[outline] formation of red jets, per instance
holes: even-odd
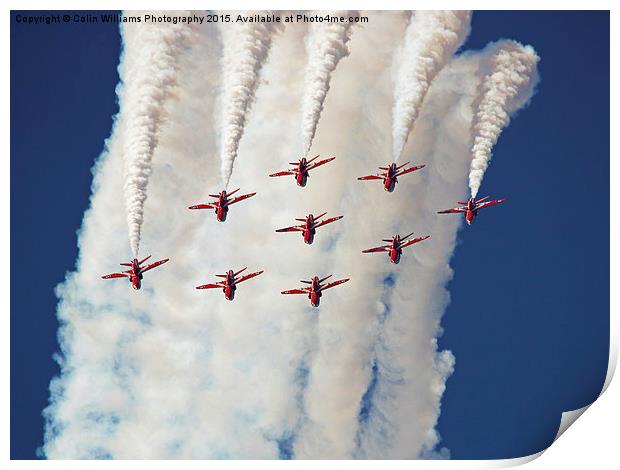
[[[216,199],[212,202],[190,206],[189,209],[213,209],[219,222],[225,222],[231,205],[251,197],[257,193],[252,193],[231,197],[241,189],[237,189],[228,193],[224,190],[217,194],[210,194],[209,197]],[[333,274],[322,278],[315,276],[309,281],[301,280],[307,287],[282,291],[282,295],[297,294],[307,295],[313,307],[319,307],[323,291],[347,282],[349,278],[334,281],[324,284]],[[222,289],[226,299],[233,301],[238,284],[262,274],[263,270],[240,276],[247,268],[236,271],[230,270],[225,274],[215,274],[223,281],[197,286],[196,289]],[[362,253],[386,252],[391,263],[397,264],[401,261],[402,249],[427,239],[430,235],[409,239],[414,232],[402,237],[398,234],[382,241],[388,244],[363,250]],[[327,213],[315,216],[311,213],[304,218],[294,219],[301,224],[275,230],[278,232],[301,232],[305,243],[312,245],[317,228],[344,218],[339,216],[321,220]],[[381,173],[359,177],[358,180],[382,180],[385,191],[393,192],[400,176],[422,169],[426,165],[421,165],[405,168],[409,162],[398,166],[395,162],[386,167],[379,167]],[[143,267],[142,264],[148,260],[150,256],[140,261],[134,259],[130,262],[119,264],[131,268],[119,273],[113,273],[101,277],[105,279],[127,277],[134,289],[140,289],[143,276],[145,272],[166,263],[169,259],[160,260]],[[293,175],[297,184],[302,187],[306,186],[310,171],[335,159],[331,157],[315,162],[319,155],[309,160],[303,157],[297,162],[292,162],[293,169],[270,174],[270,177]],[[481,209],[503,202],[507,199],[490,200],[488,196],[479,199],[472,197],[466,202],[458,202],[459,207],[441,211],[437,214],[463,213],[467,224],[471,226]]]

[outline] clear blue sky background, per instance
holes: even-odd
[[[506,458],[530,454],[548,446],[557,431],[561,411],[583,407],[599,394],[606,372],[609,342],[609,20],[607,12],[475,12],[467,48],[481,48],[494,39],[510,38],[534,45],[541,57],[541,84],[531,106],[519,114],[501,136],[480,193],[510,198],[503,206],[484,211],[474,226],[462,229],[453,263],[455,276],[449,287],[453,299],[443,320],[445,331],[439,347],[451,349],[456,357],[456,371],[448,381],[439,422],[440,433],[453,458]],[[113,115],[117,110],[115,95],[120,42],[117,24],[19,25],[12,14],[11,27],[11,458],[34,458],[43,438],[42,410],[47,404],[49,380],[59,371],[51,356],[57,351],[54,287],[64,279],[65,272],[72,269],[77,255],[76,236],[90,193],[91,167],[111,129]]]

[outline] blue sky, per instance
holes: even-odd
[[[456,357],[456,368],[443,397],[439,431],[454,458],[515,457],[547,448],[557,431],[561,411],[579,408],[593,401],[601,389],[606,371],[609,346],[609,23],[608,13],[499,12],[473,14],[472,33],[464,47],[480,48],[490,40],[506,36],[534,46],[541,57],[539,67],[541,82],[529,108],[521,112],[504,132],[494,150],[495,157],[486,174],[479,194],[510,198],[501,207],[485,209],[474,226],[462,229],[452,265],[456,275],[449,288],[453,299],[442,321],[445,331],[439,346],[451,349]]]
[[[542,79],[531,106],[519,114],[501,136],[479,194],[510,198],[503,206],[484,210],[474,226],[463,228],[452,264],[456,275],[448,287],[453,298],[442,321],[445,331],[439,347],[451,349],[456,357],[456,372],[447,382],[438,429],[453,458],[506,458],[533,453],[547,446],[556,433],[561,411],[581,407],[595,399],[602,385],[607,367],[609,319],[609,17],[607,13],[511,12],[477,12],[473,14],[472,33],[464,47],[477,49],[496,39],[509,38],[534,45],[542,59],[539,68]],[[52,357],[57,348],[54,288],[75,265],[77,233],[90,193],[91,167],[109,133],[116,108],[115,92],[120,41],[117,24],[20,25],[11,21],[11,457],[32,459],[42,442],[43,420],[40,413],[47,403],[49,381],[58,371]]]

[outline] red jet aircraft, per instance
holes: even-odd
[[[222,222],[226,220],[229,206],[255,195],[257,193],[252,193],[235,197],[231,199],[228,198],[241,189],[239,188],[229,193],[224,190],[218,194],[209,194],[210,197],[217,198],[217,200],[209,204],[200,204],[188,207],[191,209],[215,209],[216,216],[218,221]]]
[[[314,307],[319,307],[322,292],[330,288],[349,281],[349,278],[336,281],[323,285],[322,283],[331,277],[332,275],[327,276],[327,277],[320,279],[315,275],[311,281],[302,280],[301,283],[310,284],[310,287],[282,291],[281,294],[307,294],[311,304]]]
[[[399,166],[394,163],[390,164],[389,167],[379,167],[382,173],[375,175],[367,175],[369,176],[358,177],[358,180],[383,180],[385,191],[392,192],[395,188],[398,181],[398,177],[425,167],[426,165],[413,166],[407,169],[401,169],[411,162],[407,162]]]
[[[143,273],[165,263],[170,259],[164,259],[153,263],[145,267],[141,267],[142,263],[148,260],[151,256],[149,256],[140,261],[134,258],[133,261],[125,263],[120,263],[121,266],[127,266],[131,269],[119,273],[115,273],[103,276],[102,279],[122,278],[127,277],[135,290],[139,290],[141,287],[141,281],[143,277]]]
[[[307,244],[312,244],[315,236],[316,228],[323,226],[335,221],[340,220],[344,216],[339,216],[320,221],[318,220],[326,214],[326,212],[315,217],[310,213],[305,219],[301,218],[294,219],[298,221],[303,222],[303,224],[280,229],[277,229],[276,232],[290,232],[301,231],[303,236],[304,242]]]
[[[294,164],[295,168],[287,171],[283,171],[268,175],[271,177],[276,177],[288,175],[294,175],[298,186],[305,187],[309,176],[309,171],[314,169],[335,159],[337,157],[332,157],[313,163],[314,160],[320,156],[319,155],[307,161],[305,157],[303,157],[297,162],[289,162],[290,166]]]
[[[463,206],[438,212],[438,214],[459,213],[464,213],[467,224],[470,225],[474,222],[479,210],[493,205],[502,203],[507,199],[505,198],[483,202],[490,197],[487,196],[477,200],[472,196],[467,202],[458,202],[458,204],[462,204]]]
[[[218,274],[215,276],[225,278],[225,280],[216,283],[197,286],[196,289],[206,289],[221,288],[224,293],[226,299],[232,301],[235,296],[235,292],[238,284],[259,275],[265,271],[259,271],[237,278],[238,275],[247,269],[245,266],[244,268],[236,272],[230,270],[225,274]]]
[[[413,235],[413,232],[401,238],[398,234],[393,236],[392,239],[383,239],[384,242],[390,242],[390,244],[379,247],[368,249],[361,251],[364,253],[388,252],[390,261],[395,264],[399,263],[402,252],[402,248],[412,245],[431,237],[430,235],[413,239],[405,242],[406,239]]]

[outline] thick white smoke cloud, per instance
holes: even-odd
[[[221,32],[224,46],[223,67],[223,105],[221,159],[221,175],[224,185],[227,187],[232,174],[234,162],[237,156],[240,141],[243,135],[249,112],[254,101],[259,82],[259,75],[262,67],[268,56],[274,33],[282,24],[257,22],[247,23],[235,23],[222,23]],[[249,16],[252,12],[245,12],[241,15]]]
[[[472,108],[479,82],[476,74],[479,54],[468,54],[451,62],[437,77],[429,91],[406,152],[428,155],[428,166],[418,181],[405,183],[403,178],[398,190],[408,202],[407,217],[399,219],[395,229],[402,234],[414,230],[420,235],[430,234],[431,238],[406,250],[399,266],[391,271],[393,286],[387,285],[381,301],[380,325],[374,355],[376,376],[365,424],[360,428],[358,456],[368,458],[389,458],[444,457],[450,453],[445,449],[433,452],[440,439],[435,429],[446,380],[453,371],[455,359],[449,351],[438,351],[436,337],[441,334],[440,319],[449,301],[449,294],[444,286],[453,277],[449,262],[455,246],[457,229],[461,222],[459,218],[441,219],[435,214],[438,206],[462,197],[465,192],[470,140],[469,133],[473,115]]]
[[[330,88],[331,77],[341,59],[350,54],[347,45],[350,38],[352,22],[340,23],[316,22],[310,26],[306,40],[306,48],[308,56],[308,62],[305,69],[305,79],[304,96],[302,104],[302,138],[304,155],[308,155],[316,132],[317,127],[327,94]],[[335,11],[333,12],[321,12],[322,15],[344,16],[348,18],[358,16],[358,11]]]
[[[262,72],[266,85],[257,89],[256,102],[238,150],[254,154],[235,167],[234,184],[257,191],[256,197],[232,207],[225,223],[216,222],[213,212],[185,210],[208,186],[217,184],[219,162],[212,145],[221,123],[211,114],[219,98],[210,92],[224,84],[218,65],[222,45],[216,28],[206,24],[198,29],[194,46],[179,58],[176,99],[170,102],[168,123],[162,130],[155,152],[145,214],[144,247],[172,261],[145,275],[142,290],[135,292],[125,280],[102,281],[99,276],[113,268],[123,247],[122,184],[122,153],[127,115],[122,112],[96,168],[90,208],[85,215],[79,239],[80,256],[75,270],[58,289],[62,373],[52,384],[43,454],[49,458],[415,458],[446,457],[435,428],[445,383],[455,364],[451,352],[437,350],[440,318],[449,298],[445,285],[452,273],[448,265],[461,219],[436,217],[434,211],[465,195],[470,154],[472,107],[479,87],[479,52],[451,62],[432,83],[406,151],[429,155],[427,171],[418,178],[403,179],[394,193],[385,193],[379,184],[366,186],[354,178],[381,164],[389,144],[393,87],[388,66],[406,26],[402,13],[372,12],[368,23],[350,39],[350,56],[333,73],[329,103],[321,117],[322,125],[313,145],[317,150],[340,155],[301,190],[290,179],[270,179],[265,176],[299,149],[298,108],[282,103],[301,103],[304,95],[304,28],[288,28],[274,40],[271,59]],[[314,310],[304,296],[281,296],[279,291],[299,286],[298,280],[332,273],[352,280],[325,293],[320,308]],[[214,274],[245,266],[266,273],[239,286],[234,302],[227,302],[220,291],[197,291],[193,287],[211,280]],[[398,267],[388,263],[386,255],[362,255],[361,250],[378,244],[381,238],[411,231],[433,237],[406,250]],[[305,245],[299,236],[273,232],[303,214],[321,212],[346,216],[341,221],[318,229],[314,245]]]
[[[413,13],[405,34],[404,43],[395,61],[396,68],[393,115],[392,148],[393,160],[397,161],[400,157],[416,120],[418,116],[431,83],[461,45],[469,33],[471,13],[467,11],[417,11]]]
[[[481,67],[481,73],[486,74],[482,83],[481,96],[473,127],[474,141],[472,150],[473,156],[469,177],[469,184],[472,197],[476,197],[484,174],[492,157],[492,149],[498,139],[503,128],[507,126],[510,120],[510,115],[529,101],[538,80],[537,67],[539,57],[531,46],[524,46],[515,41],[509,40],[503,40],[488,46],[486,52],[487,58]]]
[[[121,69],[123,87],[118,95],[124,109],[120,111],[126,115],[124,122],[126,128],[123,148],[125,181],[124,190],[130,245],[135,259],[138,255],[142,227],[144,219],[144,209],[153,156],[166,115],[165,106],[177,84],[178,72],[178,58],[191,38],[191,29],[187,24],[157,23],[122,23],[125,58]]]

